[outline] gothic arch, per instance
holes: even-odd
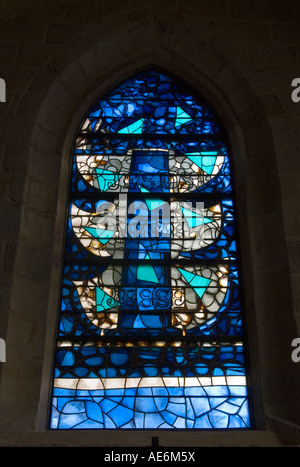
[[[290,302],[288,279],[281,286],[281,290],[276,291],[270,285],[288,272],[288,262],[286,254],[278,183],[276,159],[273,153],[273,139],[264,105],[246,80],[242,78],[240,70],[223,57],[224,67],[222,73],[216,73],[220,57],[210,55],[211,48],[201,44],[203,59],[192,65],[187,64],[183,54],[174,58],[169,50],[158,50],[147,57],[141,56],[119,58],[102,72],[100,61],[90,56],[91,50],[71,62],[53,83],[38,109],[28,150],[28,174],[19,238],[27,237],[30,223],[37,220],[36,210],[41,212],[46,205],[49,212],[49,229],[45,233],[42,226],[37,224],[37,237],[43,236],[43,243],[52,246],[44,257],[37,251],[36,265],[43,273],[43,278],[35,277],[36,290],[42,297],[39,315],[40,344],[46,339],[43,354],[36,367],[37,376],[34,390],[38,392],[41,381],[41,391],[39,413],[36,427],[37,431],[43,431],[49,386],[49,377],[58,297],[57,293],[60,274],[61,249],[66,192],[65,188],[72,140],[82,109],[87,108],[93,99],[138,69],[142,69],[153,62],[182,77],[203,94],[213,105],[224,121],[230,136],[235,159],[236,185],[239,212],[247,211],[247,217],[240,222],[240,231],[244,269],[250,270],[245,289],[245,297],[249,330],[252,347],[252,365],[254,393],[256,397],[257,429],[264,429],[266,417],[278,417],[290,419],[291,415],[287,406],[289,390],[282,386],[282,378],[267,367],[269,361],[275,360],[282,369],[289,356],[281,357],[286,350],[286,342],[278,342],[283,351],[270,352],[273,336],[280,332],[274,327],[274,334],[265,334],[263,338],[256,339],[275,315],[279,327],[280,308],[277,304]],[[76,70],[82,75],[82,66],[90,61],[91,74],[80,81],[84,87],[76,96],[70,90],[74,89],[73,77]],[[24,259],[24,251],[20,243],[17,255],[12,297],[20,288],[18,268]],[[7,345],[12,347],[16,338],[14,318],[12,313],[8,323]],[[237,95],[233,100],[229,94],[234,86],[242,86],[244,101]],[[10,385],[7,375],[9,368],[8,363],[3,372],[4,395]],[[279,229],[274,238],[270,221],[274,218],[279,219]],[[271,287],[273,295],[271,308],[264,295]],[[293,324],[292,310],[290,314],[287,334],[289,341]],[[34,317],[33,307],[28,302],[26,313]],[[274,384],[283,390],[272,397]],[[229,89],[226,80],[221,80],[222,75],[231,77]],[[37,187],[42,190],[43,197],[37,199]],[[258,215],[262,216],[264,222],[258,223]],[[35,174],[39,178],[34,190]],[[261,403],[265,414],[259,414]],[[268,385],[270,374],[274,383]],[[58,95],[61,101],[54,105]],[[261,168],[262,152],[265,157]],[[43,374],[38,372],[43,365]],[[97,69],[97,80],[93,79]],[[262,402],[259,396],[262,388]],[[263,141],[259,139],[263,131]],[[36,399],[32,404],[36,409]],[[258,181],[256,176],[260,167]]]

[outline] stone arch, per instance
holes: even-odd
[[[288,405],[289,389],[284,386],[279,370],[283,370],[288,361],[289,354],[282,356],[282,350],[286,351],[286,342],[291,342],[291,330],[294,324],[291,306],[289,310],[289,321],[285,329],[286,341],[279,343],[283,349],[272,349],[272,337],[279,334],[281,305],[290,302],[290,290],[287,276],[289,269],[282,223],[274,236],[271,222],[277,219],[281,224],[280,194],[272,134],[264,102],[244,77],[240,68],[218,51],[216,38],[213,43],[199,42],[199,38],[191,37],[185,43],[192,48],[194,60],[187,60],[179,44],[173,53],[170,37],[168,43],[152,43],[148,50],[140,50],[132,55],[120,52],[119,47],[108,38],[110,54],[115,58],[108,60],[104,69],[101,60],[105,40],[65,63],[60,75],[54,77],[46,95],[38,105],[28,147],[28,161],[20,228],[20,239],[25,239],[25,244],[19,242],[15,265],[11,312],[8,323],[7,346],[15,348],[13,360],[24,364],[24,370],[34,361],[35,382],[25,387],[24,399],[33,388],[35,395],[31,400],[32,408],[23,420],[33,428],[40,393],[39,414],[35,430],[43,432],[48,391],[59,286],[66,193],[65,183],[68,176],[71,144],[79,119],[95,97],[101,94],[134,72],[153,63],[177,75],[203,94],[212,104],[223,120],[230,136],[235,160],[236,186],[239,212],[248,214],[240,222],[240,233],[242,240],[242,254],[244,270],[250,270],[245,295],[249,333],[251,337],[251,363],[258,425],[258,429],[265,428],[266,417],[292,418]],[[25,357],[17,342],[18,336],[15,332],[17,321],[15,311],[28,319],[24,326],[27,338],[34,341],[33,349],[25,351]],[[25,309],[20,312],[21,302],[17,298],[30,282],[34,292],[26,301]],[[11,384],[8,376],[9,366],[9,361],[3,372],[4,395],[8,394]],[[272,284],[280,277],[282,281],[281,290],[276,290]],[[273,292],[271,308],[266,295],[269,289]],[[38,310],[34,309],[36,293],[40,297]],[[273,370],[267,367],[273,360],[278,367]],[[24,264],[30,264],[25,271],[29,281],[24,281]],[[288,364],[285,375],[289,377],[293,373]],[[278,384],[278,392],[272,396],[274,385]],[[264,413],[259,414],[259,404],[263,405]],[[273,332],[268,333],[267,325],[272,325]],[[38,78],[33,85],[37,88],[40,84]],[[41,215],[44,223],[38,223]],[[272,384],[267,384],[269,375]],[[16,381],[21,376],[15,375]]]

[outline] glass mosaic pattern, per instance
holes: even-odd
[[[59,321],[51,403],[50,429],[224,429],[251,428],[244,356],[244,342],[235,223],[235,210],[232,192],[230,152],[226,134],[218,118],[204,101],[180,82],[157,70],[147,70],[122,83],[94,105],[81,124],[74,146]]]

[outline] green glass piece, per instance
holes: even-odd
[[[99,287],[97,287],[96,290],[96,308],[97,312],[101,312],[103,311],[114,307],[120,305],[117,301],[106,293]]]
[[[104,244],[107,243],[114,234],[114,231],[110,230],[98,229],[100,228],[94,227],[85,227],[86,232],[87,231],[96,238],[97,238],[97,240]]]
[[[184,111],[179,107],[177,107],[176,118],[175,127],[182,125],[193,119]]]
[[[185,269],[178,268],[178,269],[187,282],[192,286],[194,290],[201,299],[205,292],[211,281],[211,280],[202,276],[194,274],[189,271],[183,270]]]
[[[134,133],[137,134],[141,134],[143,130],[143,128],[144,118],[140,119],[128,126],[118,131],[118,133],[123,134],[130,134]]]

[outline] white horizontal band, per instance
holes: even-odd
[[[215,376],[211,377],[166,377],[162,378],[158,377],[150,378],[86,378],[56,378],[54,381],[54,387],[59,388],[79,390],[99,390],[114,389],[137,388],[170,387],[176,387],[180,388],[193,387],[222,386],[246,386],[246,378],[243,376]]]

